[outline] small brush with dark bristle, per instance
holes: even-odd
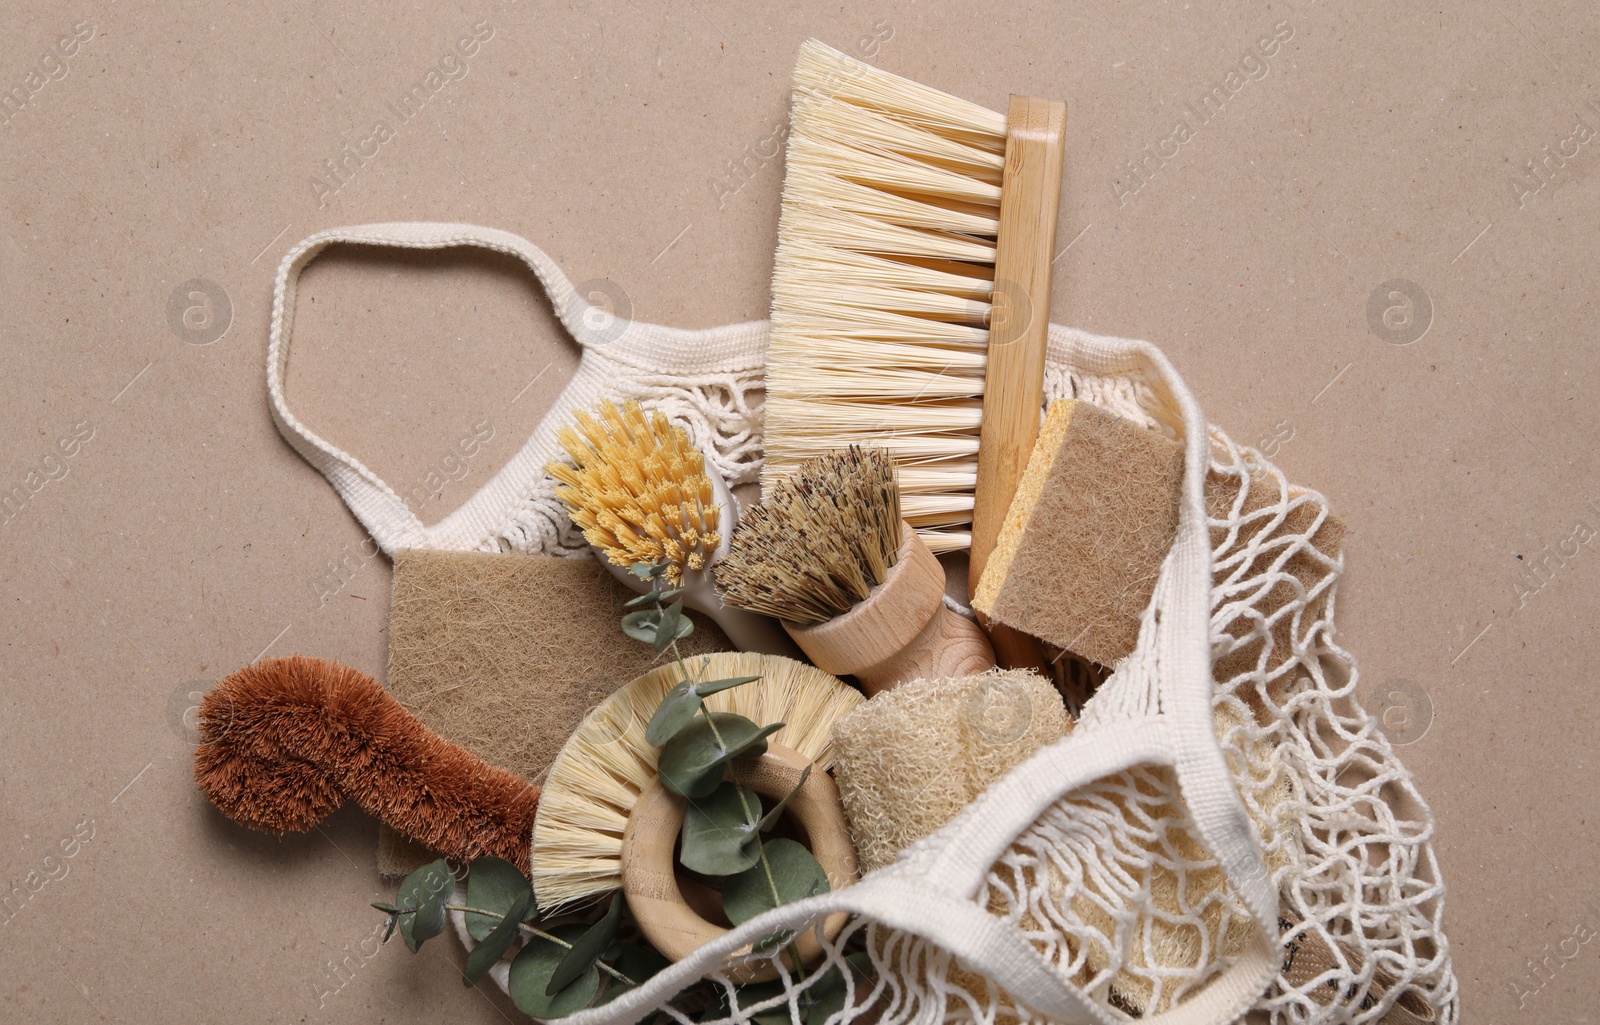
[[[774,484],[762,505],[745,514],[718,569],[718,590],[725,603],[776,617],[817,666],[836,675],[854,674],[870,694],[920,676],[962,676],[994,667],[994,652],[980,628],[943,606],[944,569],[928,547],[902,518],[894,461],[883,449],[850,447],[805,460],[793,475]]]
[[[734,534],[729,551],[718,569],[719,590],[726,602],[792,623],[819,624],[847,612],[887,578],[902,539],[899,494],[893,461],[882,449],[852,447],[807,461],[794,476],[777,484],[765,502],[749,511]]]

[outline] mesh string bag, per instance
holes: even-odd
[[[1073,733],[1016,768],[942,829],[852,887],[778,909],[739,927],[615,1001],[562,1018],[564,1025],[623,1025],[659,1013],[675,1021],[733,1025],[800,1017],[800,996],[853,954],[872,964],[865,978],[844,970],[845,1000],[826,1025],[967,1022],[1227,1022],[1253,1010],[1278,1023],[1458,1021],[1458,996],[1442,922],[1444,889],[1432,848],[1432,816],[1389,743],[1354,699],[1359,675],[1332,628],[1341,557],[1312,543],[1329,514],[1320,494],[1290,485],[1270,462],[1209,425],[1164,355],[1147,343],[1102,337],[1052,326],[1045,398],[1075,397],[1177,437],[1186,450],[1179,532],[1142,621],[1138,644],[1090,701]],[[780,983],[751,993],[719,974],[776,929],[816,931],[825,917],[842,909],[853,917],[802,976],[776,963]],[[702,976],[719,982],[723,1000],[713,1009],[676,1007],[671,997]],[[1309,970],[1291,954],[1302,947],[1328,953]]]
[[[1313,540],[1328,511],[1320,495],[1291,485],[1261,456],[1208,425],[1181,379],[1154,345],[1051,327],[1045,398],[1078,398],[1168,434],[1184,446],[1184,471],[1177,537],[1164,561],[1135,646],[1086,705],[1075,729],[998,780],[947,824],[853,886],[776,909],[739,926],[616,1000],[561,1019],[570,1025],[624,1025],[658,1014],[679,1022],[740,1025],[786,1017],[800,1025],[798,997],[851,957],[872,966],[861,978],[843,970],[845,997],[825,1025],[1141,1021],[1170,1025],[1229,1022],[1254,1009],[1276,1024],[1399,1022],[1409,1000],[1446,1025],[1459,1021],[1457,990],[1442,924],[1444,890],[1433,851],[1431,814],[1388,742],[1355,700],[1357,668],[1332,631],[1340,556]],[[282,406],[280,347],[269,355],[279,427],[335,485],[385,547],[456,547],[423,532],[363,465],[308,433]],[[779,983],[741,991],[720,974],[775,931],[813,930],[839,911],[851,917],[802,976],[773,958]],[[547,284],[566,285],[554,265],[522,239],[476,226],[405,224],[334,230],[307,243],[351,236],[381,245],[487,244],[523,256]],[[754,399],[695,405],[696,438],[733,439],[739,480],[756,471],[758,409]],[[765,324],[694,332],[651,328],[662,348],[681,353],[719,344],[758,354]],[[500,510],[526,501],[542,487],[521,461],[503,471],[472,501]],[[646,404],[680,402],[685,391],[675,372],[629,378],[629,391]],[[718,981],[724,999],[712,1009],[676,1007],[673,996],[703,976]],[[526,540],[525,551],[569,548],[570,526],[554,522]],[[476,506],[431,530],[492,525]],[[282,284],[304,255],[281,268],[273,338],[288,306]],[[582,332],[564,288],[551,286],[557,307]],[[491,974],[506,986],[504,961]]]

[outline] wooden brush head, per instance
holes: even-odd
[[[550,462],[545,470],[564,486],[556,490],[588,542],[618,566],[667,562],[667,579],[674,585],[681,584],[684,571],[704,569],[721,543],[720,510],[710,479],[705,472],[703,454],[692,444],[686,431],[655,410],[647,415],[636,401],[629,401],[620,409],[607,399],[595,415],[577,412],[576,426],[563,428],[557,436],[574,463]]]
[[[902,542],[899,494],[894,462],[883,449],[850,447],[802,462],[795,474],[772,487],[762,504],[750,510],[738,526],[717,572],[719,593],[725,603],[793,623],[820,623],[845,613],[885,581]]]

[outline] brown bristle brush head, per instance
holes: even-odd
[[[774,485],[762,504],[748,511],[731,539],[730,550],[718,567],[719,593],[728,603],[792,623],[819,624],[847,612],[887,579],[903,540],[898,484],[893,460],[883,449],[851,447],[804,461],[794,475]]]
[[[262,660],[230,675],[205,694],[200,707],[200,744],[195,757],[195,782],[218,809],[241,826],[274,833],[307,832],[349,799],[399,832],[440,853],[463,862],[494,854],[528,871],[530,834],[540,789],[434,734],[368,675],[332,661],[296,656]]]
[[[598,418],[581,411],[576,414],[577,426],[560,429],[558,438],[575,465],[552,461],[545,469],[564,486],[556,494],[568,505],[572,521],[583,530],[586,540],[617,566],[667,562],[667,579],[675,586],[682,583],[684,570],[704,569],[720,544],[720,506],[704,466],[704,458],[682,427],[671,424],[659,410],[646,414],[635,400],[619,408],[609,400],[601,405]]]
[[[849,447],[803,461],[792,476],[774,483],[763,504],[745,514],[718,569],[719,594],[728,604],[774,616],[817,667],[836,675],[854,675],[870,695],[917,677],[964,676],[994,667],[994,650],[978,626],[943,606],[945,571],[925,542],[902,520],[894,461],[883,449]]]

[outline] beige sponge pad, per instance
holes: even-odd
[[[1174,442],[1084,401],[1063,400],[1052,403],[987,567],[974,596],[974,607],[993,619],[1107,666],[1132,650],[1162,562],[1174,538],[1182,470],[1182,449]]]
[[[583,716],[623,684],[645,673],[670,656],[657,656],[650,646],[628,638],[619,627],[625,604],[634,595],[596,559],[529,554],[403,550],[395,555],[386,689],[436,733],[492,763],[537,784]],[[384,875],[403,874],[427,860],[421,852],[389,835],[380,837],[379,868]],[[694,632],[679,645],[685,655],[730,650],[726,636],[708,618],[693,612]]]
[[[1111,666],[1131,652],[1164,559],[1176,535],[1183,466],[1182,446],[1170,438],[1082,401],[1064,400],[1053,403],[973,602],[975,608],[998,621],[1102,665]],[[1320,590],[1297,615],[1288,614],[1300,593],[1312,591],[1327,577],[1329,561],[1338,557],[1346,528],[1329,514],[1317,525],[1320,503],[1293,503],[1269,480],[1253,480],[1240,504],[1241,479],[1210,475],[1203,488],[1210,516],[1240,523],[1231,551],[1256,546],[1250,566],[1217,569],[1241,579],[1259,579],[1282,559],[1274,584],[1249,599],[1255,615],[1235,618],[1225,628],[1241,643],[1217,661],[1216,678],[1226,680],[1263,662],[1268,669],[1283,663],[1326,609],[1326,589]],[[1214,528],[1213,544],[1225,540],[1219,528]],[[1255,621],[1272,624],[1265,632],[1254,628]],[[1283,516],[1271,513],[1282,502]]]
[[[915,680],[878,694],[834,724],[835,774],[863,873],[887,865],[909,844],[938,830],[994,782],[1041,747],[1064,737],[1072,725],[1053,684],[1028,670],[995,670],[967,677]]]

